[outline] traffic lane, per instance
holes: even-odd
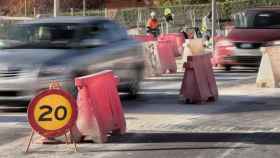
[[[177,100],[176,96],[178,96],[181,85],[181,82],[183,77],[183,73],[178,72],[180,73],[172,74],[165,74],[161,76],[163,77],[154,77],[146,78],[142,83],[141,82],[139,95],[140,99],[150,100],[150,101],[157,98],[162,97],[161,94],[171,95],[171,101],[172,99],[172,94],[176,99],[172,100],[176,102],[177,102]],[[227,73],[226,74],[224,70],[215,70],[215,74],[217,82],[218,87],[221,88],[235,86],[239,84],[243,84],[254,83],[256,78],[256,72],[251,72],[250,68],[249,70],[246,69],[242,71],[244,73],[237,73],[233,72]],[[27,109],[26,108],[28,104],[28,103],[24,102],[12,103],[5,103],[1,102],[0,105],[0,116],[2,112],[3,113],[12,113],[10,114],[19,113],[25,113]],[[130,98],[126,95],[121,95],[122,101],[125,103],[128,99],[129,101],[134,98]]]
[[[172,95],[175,92],[179,92],[181,86],[181,82],[183,78],[184,73],[180,72],[177,73],[173,74],[164,74],[159,77],[153,77],[145,78],[143,82],[141,82],[140,87],[140,94],[141,96],[149,93],[166,92],[170,91]],[[218,87],[230,86],[234,86],[236,84],[242,83],[255,82],[252,80],[256,79],[256,75],[257,75],[254,69],[240,68],[236,68],[229,72],[226,71],[222,69],[215,69],[214,71]],[[0,104],[0,113],[3,112],[26,112],[26,110],[27,109],[23,108],[28,106],[28,102],[5,102],[1,101]],[[122,97],[125,101],[129,97]]]
[[[257,76],[257,72],[253,69],[241,68],[229,72],[219,69],[215,69],[214,72],[215,77],[217,84],[219,88],[226,87],[235,86],[235,85],[251,83],[255,83]],[[162,90],[162,91],[166,90],[179,91],[181,87],[181,83],[184,75],[184,73],[180,72],[173,74],[164,74],[159,77],[151,77],[145,78],[144,82],[141,83],[140,87],[142,92],[148,92],[148,90]]]

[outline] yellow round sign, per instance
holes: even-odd
[[[71,104],[65,97],[58,95],[49,95],[42,98],[40,99],[35,107],[34,112],[35,120],[39,126],[47,130],[56,130],[61,128],[66,125],[69,121],[72,115],[72,109]]]
[[[28,108],[28,119],[33,129],[34,129],[39,133],[45,136],[49,137],[62,135],[66,133],[74,123],[76,119],[77,115],[77,111],[75,103],[70,95],[64,91],[60,90],[48,90],[43,92],[33,99]]]

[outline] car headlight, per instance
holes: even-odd
[[[69,68],[68,68],[64,66],[52,66],[48,67],[43,67],[41,68],[39,73],[39,77],[49,77],[62,76],[69,75],[70,71]]]
[[[233,47],[234,45],[231,41],[227,40],[220,40],[222,41],[218,41],[216,44],[216,47]]]
[[[276,41],[271,41],[267,43],[264,45],[265,47],[276,46],[280,46],[280,41],[278,40]]]

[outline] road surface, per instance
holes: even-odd
[[[256,88],[255,83],[257,72],[254,70],[241,69],[229,73],[222,70],[215,70],[215,74],[219,88],[220,96],[218,101],[201,105],[192,105],[184,104],[179,101],[178,93],[183,74],[181,73],[159,77],[149,78],[142,83],[141,88],[140,97],[135,100],[122,96],[122,100],[128,129],[128,133],[121,137],[111,137],[109,143],[101,145],[92,143],[90,140],[78,145],[79,150],[78,154],[73,152],[73,147],[62,144],[58,145],[45,145],[37,144],[36,141],[31,145],[31,154],[24,154],[24,150],[26,145],[26,141],[31,130],[26,121],[26,115],[23,109],[1,106],[0,121],[0,157],[80,157],[103,158],[156,158],[184,158],[188,157],[197,158],[237,158],[252,157],[256,158],[271,157],[280,157],[279,147],[280,141],[280,90],[274,89],[264,89]]]

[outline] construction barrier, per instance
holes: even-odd
[[[280,46],[275,46],[273,47],[268,47],[264,49],[263,55],[261,63],[258,74],[257,80],[256,82],[258,87],[265,88],[280,88],[280,54],[279,56],[280,50]]]
[[[126,131],[126,127],[124,115],[121,102],[118,94],[117,85],[118,80],[114,77],[113,72],[108,70],[92,75],[81,77],[75,79],[75,83],[78,89],[78,96],[77,100],[78,110],[78,117],[76,125],[76,131],[77,137],[82,138],[81,136],[90,136],[94,142],[99,143],[103,143],[107,142],[109,134],[124,134]]]
[[[185,71],[180,92],[181,95],[187,103],[200,103],[208,101],[215,101],[218,97],[218,91],[215,78],[210,59],[211,59],[211,54],[200,54],[202,55],[190,56],[188,57],[188,61],[184,65]]]
[[[132,35],[131,37],[136,40],[140,42],[145,42],[156,41],[156,38],[152,35],[148,34],[146,35]]]
[[[144,76],[146,77],[155,76],[160,76],[161,74],[161,70],[159,58],[157,51],[157,42],[146,42],[143,44],[144,50],[145,68]]]
[[[171,46],[174,56],[177,57],[181,56],[180,52],[179,51],[178,44],[177,46],[176,40],[168,38],[168,36],[162,35],[158,37],[158,41],[169,41],[169,43]]]
[[[175,46],[172,46],[174,50],[174,53],[175,57],[181,56],[183,52],[183,44],[185,43],[185,39],[183,34],[181,33],[168,33],[170,34],[165,34],[158,37],[158,40],[168,40]]]
[[[182,47],[185,42],[185,38],[183,33],[170,33],[166,35],[172,36],[176,36],[176,40],[179,47]]]
[[[156,52],[158,56],[160,64],[161,72],[162,73],[176,73],[177,71],[177,67],[176,62],[173,51],[172,47],[169,41],[167,40],[159,40],[157,46]]]

